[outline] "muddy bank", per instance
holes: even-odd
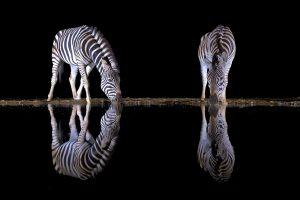
[[[123,98],[123,102],[125,106],[171,106],[175,105],[192,106],[199,106],[203,103],[197,98]],[[241,98],[235,99],[227,99],[228,103],[228,107],[240,107],[263,106],[269,106],[292,107],[300,107],[300,97],[296,98],[276,99],[245,99]],[[30,99],[26,100],[10,99],[5,100],[0,100],[0,106],[44,106],[50,103],[56,105],[67,106],[71,104],[86,104],[85,98],[81,100],[77,101],[71,99],[55,99],[51,102],[47,102],[46,99]],[[95,98],[90,102],[94,105],[98,105],[101,106],[109,103],[108,99],[102,98]],[[206,99],[205,104],[208,105],[208,101]]]

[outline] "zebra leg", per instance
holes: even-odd
[[[70,134],[69,142],[70,141],[72,141],[77,140],[78,136],[78,132],[77,130],[75,118],[76,116],[77,109],[76,105],[73,105],[72,110],[72,111],[69,122]]]
[[[202,121],[201,125],[200,138],[198,146],[197,154],[199,163],[201,167],[202,168],[206,167],[205,166],[206,161],[205,156],[207,152],[208,147],[209,147],[207,131],[207,122],[205,114],[205,105],[201,104]]]
[[[221,105],[220,108],[220,112],[222,116],[224,121],[226,121],[226,107],[228,106],[224,105]]]
[[[86,136],[85,140],[89,142],[90,144],[94,144],[95,142],[95,140],[91,133],[90,134],[89,130],[87,130],[86,135]]]
[[[83,85],[85,89],[86,95],[86,99],[87,103],[90,103],[91,101],[89,90],[89,85],[86,72],[85,67],[84,65],[80,65],[79,67],[79,71],[81,75],[81,78],[83,82]]]
[[[52,150],[52,154],[55,158],[54,154],[55,156],[57,152],[57,150],[60,146],[61,144],[60,139],[56,118],[55,118],[53,110],[53,106],[50,104],[48,104],[48,109],[50,116],[51,120],[52,134],[52,141],[51,146]]]
[[[86,112],[84,120],[83,118],[83,122],[87,127],[89,119],[89,115],[91,108],[91,106],[92,105],[88,104],[86,106]],[[94,144],[95,140],[87,128],[85,139],[87,141],[91,144]]]
[[[52,73],[51,83],[51,87],[49,92],[47,101],[51,101],[53,97],[54,88],[57,82],[58,75],[58,71],[60,67],[64,67],[62,65],[62,61],[53,60]]]
[[[227,104],[226,95],[226,85],[225,88],[221,95],[220,100],[221,103],[223,104]]]
[[[77,97],[76,88],[75,84],[78,71],[78,67],[74,65],[71,65],[71,73],[69,79],[70,84],[72,92],[73,98],[74,99],[78,98]]]
[[[205,65],[201,63],[201,68],[202,84],[202,88],[201,101],[204,101],[205,99],[205,92],[207,84],[207,69],[206,65]]]
[[[84,118],[83,118],[81,110],[81,106],[80,105],[76,105],[77,107],[77,116],[78,116],[80,121],[80,125],[82,126],[84,122],[88,121],[88,117],[91,109],[91,105],[89,104],[87,104],[86,107],[86,113]]]
[[[226,91],[228,83],[228,73],[230,68],[228,69],[226,69],[224,81],[224,88],[221,94],[219,102],[222,104],[226,104],[225,105],[227,104],[226,95]]]
[[[205,112],[205,105],[201,104],[201,108],[202,118],[202,125],[203,129],[205,129],[206,131],[207,126],[207,122]]]
[[[77,91],[77,95],[76,99],[78,100],[81,99],[81,95],[83,87],[83,81],[81,78],[79,89]],[[93,68],[93,66],[88,65],[86,68],[86,72],[87,76],[88,77]]]
[[[86,137],[86,133],[88,132],[87,127],[88,129],[89,116],[90,110],[90,106],[89,102],[86,106],[86,113],[84,118],[83,121],[80,122],[81,126],[81,130],[79,135],[78,137],[78,141],[79,143],[83,143],[85,141]],[[82,119],[81,111],[81,109],[79,113],[77,113],[79,117],[79,119]]]
[[[50,104],[48,104],[48,110],[51,118],[52,136],[51,151],[52,149],[51,155],[52,153],[52,160],[53,164],[55,167],[55,169],[59,171],[58,164],[57,166],[58,161],[57,161],[59,149],[62,143],[60,140],[60,130],[59,132],[58,128],[55,116],[54,117],[53,106]]]
[[[233,59],[231,59],[228,63],[227,65],[226,63],[225,70],[225,81],[224,79],[225,83],[224,90],[221,95],[220,102],[223,104],[227,104],[226,95],[226,90],[228,83],[228,77],[229,73],[232,63]]]

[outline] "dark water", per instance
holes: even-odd
[[[40,191],[46,194],[56,194],[60,193],[71,194],[84,192],[84,194],[113,197],[119,195],[126,197],[154,197],[158,196],[177,197],[201,196],[205,194],[220,193],[234,193],[247,192],[252,194],[260,192],[283,192],[290,195],[298,186],[293,182],[299,178],[298,168],[299,150],[298,140],[300,108],[257,107],[245,108],[226,108],[226,114],[219,110],[215,111],[213,116],[205,109],[208,126],[208,134],[210,143],[203,139],[201,143],[203,147],[209,147],[200,158],[198,151],[201,130],[203,119],[200,107],[125,107],[118,114],[120,121],[116,121],[113,130],[109,132],[111,127],[101,128],[100,121],[110,105],[103,107],[91,107],[88,120],[88,129],[91,135],[101,141],[98,136],[101,130],[114,136],[108,138],[106,144],[110,145],[111,139],[115,139],[110,151],[105,147],[109,155],[98,162],[101,166],[95,176],[86,180],[59,174],[53,165],[51,145],[52,141],[52,130],[50,114],[48,107],[0,107],[0,117],[2,126],[1,137],[1,181],[6,184],[2,190],[23,191],[30,194]],[[69,138],[69,122],[72,111],[72,105],[65,107],[59,107],[53,106],[53,115],[62,134],[61,140],[66,143]],[[77,130],[79,134],[81,128],[78,115],[74,111]],[[81,106],[82,116],[85,117],[85,106]],[[217,128],[211,124],[217,123],[222,124]],[[217,164],[209,164],[209,159]]]

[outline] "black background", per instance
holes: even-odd
[[[1,12],[1,61],[0,98],[46,98],[50,87],[51,65],[51,47],[54,36],[59,30],[84,24],[96,26],[100,29],[111,44],[118,60],[121,72],[121,86],[124,97],[199,97],[201,93],[201,77],[197,51],[201,36],[219,24],[227,25],[231,28],[235,36],[237,47],[237,53],[230,72],[227,97],[292,97],[299,96],[298,82],[299,38],[297,30],[298,23],[296,7],[277,4],[260,5],[244,4],[240,5],[206,4],[199,2],[194,4],[169,2],[159,3],[127,3],[98,1],[96,2],[74,2],[67,4],[53,2],[37,4],[17,4],[3,7],[6,12]],[[71,97],[71,92],[67,77],[69,76],[69,67],[65,67],[62,83],[57,86],[54,97]],[[92,97],[104,97],[99,86],[100,77],[95,69],[90,77]]]
[[[298,15],[297,6],[285,4],[254,5],[250,4],[232,5],[193,3],[127,3],[98,1],[91,3],[86,1],[78,3],[74,1],[68,4],[60,2],[24,3],[14,2],[9,5],[1,5],[1,55],[0,98],[46,98],[50,87],[51,65],[51,47],[54,36],[59,30],[84,24],[96,26],[102,31],[111,44],[120,63],[123,97],[199,97],[201,92],[201,78],[197,52],[201,36],[219,24],[229,25],[236,36],[237,54],[230,72],[227,97],[290,97],[299,96],[298,81],[299,56]],[[158,192],[164,191],[166,196],[174,196],[202,195],[208,192],[212,197],[216,191],[243,191],[254,194],[260,191],[291,194],[282,188],[295,191],[293,180],[297,180],[295,159],[297,152],[297,140],[294,133],[297,133],[298,110],[283,109],[276,110],[261,108],[257,111],[248,109],[228,111],[227,117],[230,139],[236,151],[235,173],[232,181],[224,187],[211,182],[210,176],[201,171],[196,161],[196,151],[200,133],[201,117],[200,109],[152,109],[140,111],[136,108],[125,109],[122,115],[119,149],[116,153],[116,160],[112,162],[107,175],[96,181],[65,184],[51,166],[50,139],[50,118],[46,108],[32,108],[20,110],[7,107],[1,111],[2,133],[2,164],[4,190],[15,189],[8,194],[25,195],[19,191],[23,189],[32,196],[48,188],[47,193],[57,196],[57,191],[61,190],[69,194],[77,195],[80,190],[98,197],[104,194],[121,196],[144,193],[140,196],[159,196]],[[56,89],[55,97],[72,97],[68,80],[69,67],[65,67],[64,80]],[[96,87],[91,87],[92,97],[104,97],[98,85],[100,78],[95,70],[91,75],[90,82]],[[68,116],[72,109],[60,111]],[[64,117],[67,124],[68,117]]]

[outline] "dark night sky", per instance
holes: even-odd
[[[222,6],[198,4],[191,5],[177,4],[129,4],[123,5],[116,3],[105,5],[101,2],[82,6],[62,5],[58,9],[53,3],[48,5],[20,5],[6,8],[10,12],[1,14],[1,39],[2,57],[1,61],[0,98],[46,98],[50,86],[51,66],[51,47],[54,36],[59,30],[84,24],[96,26],[100,29],[111,44],[119,62],[121,73],[121,85],[124,97],[199,97],[201,90],[201,76],[197,53],[201,35],[211,30],[218,24],[228,25],[232,30],[235,36],[237,47],[237,53],[229,75],[229,85],[227,89],[227,97],[288,97],[299,96],[298,68],[299,52],[295,47],[299,46],[299,36],[294,27],[299,24],[297,20],[297,15],[292,8],[280,5],[273,6],[249,5],[228,9]],[[69,67],[65,66],[64,80],[56,89],[55,97],[72,97],[68,81]],[[99,86],[99,76],[95,70],[90,77],[92,97],[104,97]],[[90,10],[86,9],[91,6]]]

